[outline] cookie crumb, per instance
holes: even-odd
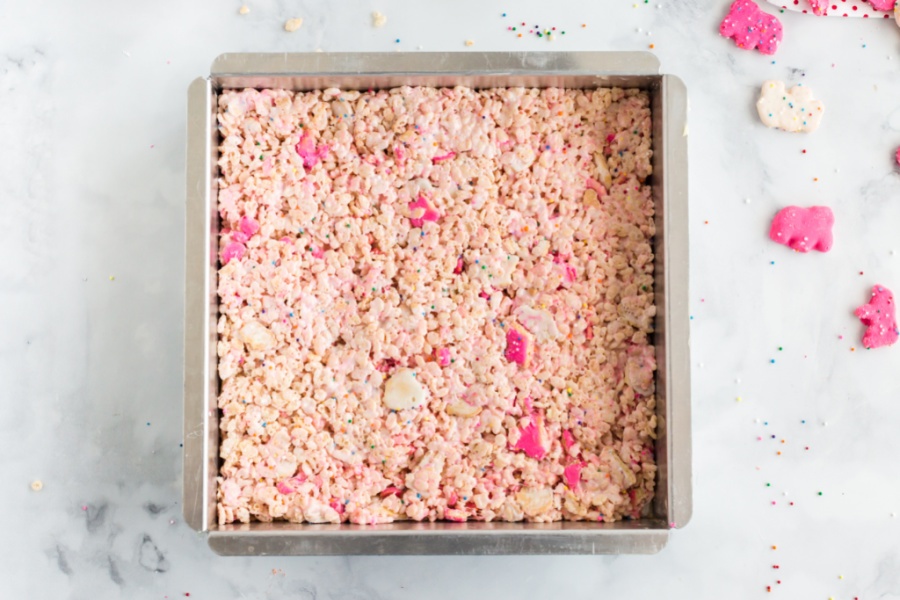
[[[474,41],[470,39],[469,39],[465,41],[465,46],[470,47],[474,45]]]
[[[387,22],[387,17],[382,13],[378,11],[374,11],[372,14],[372,26],[376,28],[380,28],[384,26]]]
[[[284,26],[284,30],[288,32],[294,32],[302,26],[303,22],[303,18],[292,18],[285,22]]]
[[[250,12],[250,8],[246,5],[242,5],[239,10],[239,14],[241,15],[245,15],[249,13]]]
[[[30,486],[33,491],[38,492],[42,490],[43,489],[43,485],[42,481],[38,480],[36,480],[32,482]]]

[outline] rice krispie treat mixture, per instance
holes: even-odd
[[[652,495],[655,476],[654,351],[648,340],[654,320],[649,98],[639,90],[404,88],[366,93],[333,89],[304,93],[275,90],[224,91],[219,98],[220,151],[218,320],[222,463],[218,481],[218,510],[220,523],[262,521],[381,523],[399,520],[610,521],[641,516]]]

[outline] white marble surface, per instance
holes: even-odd
[[[774,59],[739,50],[716,34],[726,3],[718,0],[572,1],[327,2],[247,0],[251,13],[240,17],[236,1],[72,2],[0,2],[0,287],[0,439],[3,443],[0,598],[271,598],[334,599],[507,598],[900,598],[900,484],[895,458],[900,452],[900,348],[860,351],[861,327],[851,313],[877,281],[900,292],[900,177],[891,159],[900,137],[900,30],[892,23],[782,15],[786,39]],[[188,83],[225,51],[523,50],[646,49],[652,42],[665,70],[683,77],[691,95],[690,144],[694,413],[694,518],[659,555],[639,557],[359,558],[217,558],[181,520],[181,373],[185,100]],[[827,105],[820,131],[808,137],[766,130],[754,115],[755,91],[767,77],[805,82]],[[766,241],[768,220],[787,203],[827,204],[836,211],[836,246],[828,255],[799,255]],[[521,20],[567,30],[554,41],[514,37],[504,26]],[[281,24],[294,15],[306,19],[301,30],[287,35]],[[370,27],[370,12],[376,8],[389,17],[383,30]],[[29,488],[36,478],[45,485],[39,493]]]

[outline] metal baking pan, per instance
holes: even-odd
[[[685,526],[691,515],[691,446],[688,288],[687,97],[685,86],[677,77],[659,74],[659,62],[646,52],[464,53],[284,54],[225,54],[214,60],[210,76],[196,79],[189,88],[187,161],[184,376],[184,465],[183,505],[185,521],[197,531],[208,532],[209,547],[221,555],[464,554],[604,554],[657,552],[666,544],[671,528]],[[649,518],[611,523],[563,522],[552,523],[402,522],[380,525],[256,523],[220,526],[216,521],[216,481],[219,446],[218,382],[216,347],[217,294],[217,135],[216,116],[217,93],[228,88],[284,88],[293,90],[390,88],[403,85],[491,87],[638,87],[651,94],[653,149],[652,193],[656,205],[655,270],[657,387],[658,435],[656,445],[658,478]]]

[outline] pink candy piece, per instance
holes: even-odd
[[[437,353],[438,363],[443,367],[449,366],[451,358],[450,357],[450,352],[448,348],[441,348]]]
[[[530,457],[540,460],[545,456],[547,451],[542,442],[542,417],[538,414],[532,414],[529,424],[520,430],[520,437],[513,449],[522,451]]]
[[[725,37],[733,38],[738,47],[750,50],[757,48],[760,53],[768,55],[774,54],[783,36],[783,30],[780,21],[774,16],[760,10],[753,0],[735,0],[731,5],[729,12],[720,25],[720,34]]]
[[[246,252],[246,247],[241,242],[231,242],[225,246],[221,253],[221,261],[223,265],[228,263],[233,259],[241,260]]]
[[[413,227],[422,227],[425,221],[435,222],[440,218],[440,214],[421,194],[416,201],[410,203],[408,206],[410,213],[410,221]]]
[[[433,165],[453,158],[456,156],[456,152],[451,151],[441,156],[436,156],[432,158]]]
[[[814,206],[807,208],[790,206],[778,212],[772,222],[769,234],[771,240],[789,247],[797,251],[804,253],[814,249],[821,252],[828,252],[833,245],[832,228],[835,219],[830,208],[822,206]]]
[[[324,249],[322,248],[317,248],[312,251],[312,256],[315,258],[320,259],[324,257]]]
[[[899,167],[900,165],[900,148],[898,148],[895,155],[895,160]]]
[[[327,155],[328,149],[328,145],[322,145],[316,146],[314,139],[308,132],[304,132],[298,144],[295,145],[295,150],[303,159],[303,164],[306,169],[314,166]]]
[[[513,325],[508,328],[506,339],[507,345],[505,352],[505,356],[508,361],[517,363],[524,367],[528,367],[530,362],[533,344],[533,336],[526,330]]]
[[[565,450],[567,451],[574,445],[575,441],[573,435],[570,430],[564,430],[562,434],[562,442]]]
[[[458,274],[462,273],[464,266],[463,258],[459,257],[457,261],[456,267],[454,268],[453,273],[458,275]]]
[[[587,463],[579,462],[568,465],[564,470],[563,476],[567,486],[571,489],[576,489],[580,480],[580,473],[586,464]]]
[[[260,227],[258,223],[254,220],[244,215],[239,222],[239,228],[242,233],[248,238],[252,236],[258,231]]]
[[[856,309],[855,314],[867,328],[863,338],[863,346],[869,349],[893,345],[900,336],[897,325],[894,301],[892,292],[880,285],[876,285],[873,289],[871,302]]]
[[[809,3],[812,9],[814,14],[821,16],[827,14],[827,10],[832,2],[834,0],[809,0]]]
[[[301,484],[306,480],[306,476],[301,474],[301,475],[293,477],[289,479],[277,482],[276,487],[281,494],[287,494],[294,493],[299,486]]]

